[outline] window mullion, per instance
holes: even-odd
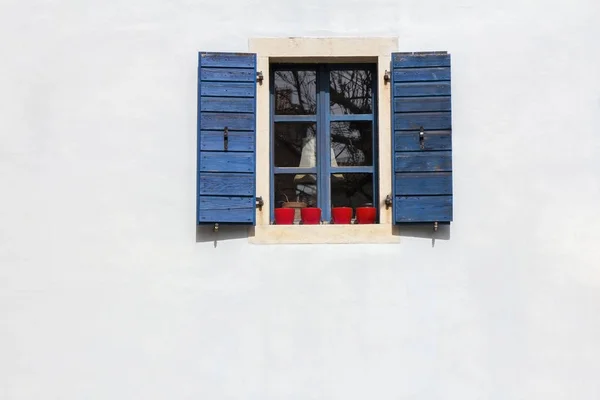
[[[322,210],[322,221],[330,221],[331,218],[330,213],[330,167],[331,163],[330,156],[330,129],[329,106],[329,80],[328,67],[322,64],[319,68],[319,101],[318,109],[320,126],[319,131],[319,146],[317,150],[319,162],[319,192],[320,206]]]

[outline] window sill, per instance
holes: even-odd
[[[400,238],[397,234],[396,229],[390,224],[374,224],[370,225],[261,225],[251,228],[249,238],[249,243],[256,244],[367,244],[400,243]]]

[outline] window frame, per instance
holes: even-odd
[[[269,81],[270,103],[269,107],[270,129],[269,141],[270,145],[270,189],[269,193],[270,201],[270,224],[274,220],[275,198],[275,191],[274,182],[276,174],[298,173],[303,174],[315,174],[317,178],[317,202],[322,211],[322,220],[326,225],[331,219],[332,198],[331,193],[331,175],[336,174],[344,174],[363,173],[372,175],[373,204],[377,211],[376,220],[379,224],[379,184],[378,165],[379,155],[377,118],[378,114],[378,96],[377,63],[364,61],[360,63],[333,63],[329,62],[313,63],[270,63],[269,70]],[[275,123],[301,123],[310,122],[316,125],[317,138],[316,164],[315,168],[305,169],[290,167],[276,167],[274,159],[275,129]],[[332,115],[330,108],[330,74],[331,70],[366,70],[372,72],[371,114],[352,114]],[[316,113],[311,115],[275,115],[275,86],[274,78],[275,72],[280,70],[286,71],[303,70],[314,70],[316,77]],[[372,166],[345,166],[331,167],[330,151],[323,150],[331,148],[331,122],[352,122],[354,121],[370,122],[372,131],[371,145],[372,151]]]
[[[385,80],[386,72],[391,70],[392,53],[398,52],[398,39],[394,37],[299,38],[295,37],[271,38],[259,38],[249,38],[248,51],[257,55],[257,71],[262,72],[263,79],[257,83],[256,146],[256,195],[262,197],[264,205],[256,210],[256,226],[249,228],[248,241],[253,244],[325,244],[348,243],[398,243],[400,240],[398,227],[393,225],[392,207],[385,207],[385,197],[392,194],[392,142],[391,83]],[[376,118],[378,130],[378,194],[379,224],[365,225],[271,225],[270,182],[271,178],[270,139],[270,64],[283,62],[292,64],[307,63],[361,63],[368,62],[376,64],[377,98],[378,110]]]

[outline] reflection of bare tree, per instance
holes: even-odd
[[[334,115],[365,114],[372,114],[373,76],[372,71],[359,69],[349,70],[331,70],[329,75],[330,113]],[[280,115],[315,115],[317,108],[317,88],[316,79],[317,75],[315,70],[282,70],[274,72],[275,98],[275,114]],[[372,123],[360,121],[332,122],[330,126],[331,144],[336,164],[332,159],[332,164],[342,166],[373,166],[372,131]],[[303,123],[277,123],[275,131],[275,156],[276,166],[298,166],[307,139],[316,134],[315,125]],[[344,179],[336,179],[342,175],[334,175],[332,183],[332,197],[334,191],[346,199],[339,198],[339,202],[373,202],[372,174],[351,174],[343,173]],[[286,182],[286,187],[293,182]]]

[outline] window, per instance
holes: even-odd
[[[398,242],[397,231],[407,224],[431,224],[435,227],[453,220],[452,149],[450,55],[445,52],[397,52],[398,43],[396,38],[261,38],[249,40],[249,53],[200,52],[198,70],[198,121],[197,224],[231,224],[252,226],[248,236],[252,243],[383,243]],[[348,205],[354,208],[371,202],[378,212],[376,224],[273,225],[273,211],[282,200],[302,202],[322,208],[321,220],[331,222],[331,207]]]
[[[272,64],[270,69],[271,123],[271,221],[273,220],[273,208],[291,202],[321,209],[323,222],[331,221],[331,207],[349,207],[372,206],[378,203],[377,192],[377,170],[376,84],[374,80],[376,68],[375,64]],[[295,223],[300,222],[297,214]]]

